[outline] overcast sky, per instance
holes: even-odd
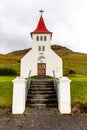
[[[51,43],[54,44],[56,44],[67,47],[73,50],[74,51],[85,53],[87,53],[87,0],[0,0],[0,54],[7,53],[12,51],[19,50],[31,47],[32,46],[31,42],[30,32],[34,31],[37,25],[40,15],[39,10],[41,9],[45,10],[44,11],[43,17],[48,30],[53,32],[53,35]]]

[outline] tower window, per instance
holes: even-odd
[[[38,46],[38,51],[41,51],[41,46]]]
[[[45,51],[45,46],[42,46],[42,51]]]
[[[40,36],[40,40],[42,41],[43,40],[43,36]]]
[[[36,41],[39,41],[39,36],[37,36],[36,39]]]
[[[45,37],[44,35],[44,41],[48,40],[47,39],[46,35]]]

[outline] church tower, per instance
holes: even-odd
[[[39,51],[43,52],[44,51],[46,47],[44,47],[48,44],[50,48],[50,44],[52,36],[52,32],[48,31],[48,30],[45,25],[44,20],[42,16],[41,14],[41,16],[38,23],[37,28],[36,27],[35,31],[31,32],[32,43],[33,47],[37,48],[35,47],[37,46]]]
[[[36,28],[33,32],[29,33],[31,34],[32,44],[32,50],[25,55],[21,60],[21,76],[24,77],[28,77],[29,70],[30,72],[31,70],[31,74],[32,76],[37,75],[41,76],[46,75],[53,76],[53,71],[55,71],[56,75],[56,77],[62,77],[62,59],[51,50],[51,46],[52,32],[49,31],[46,26],[42,15],[43,11],[44,10],[40,10],[41,14],[39,21]]]

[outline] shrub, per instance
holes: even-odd
[[[17,75],[17,73],[14,69],[3,67],[5,68],[0,68],[0,76],[13,76]]]
[[[70,69],[69,72],[70,75],[76,74],[76,71],[72,69]]]

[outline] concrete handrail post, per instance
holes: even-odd
[[[12,109],[12,113],[15,114],[23,114],[23,113],[25,110],[26,94],[26,92],[27,80],[23,78],[19,77],[15,78],[13,81],[12,79],[13,85],[13,96]]]
[[[60,113],[64,114],[68,114],[71,113],[71,102],[70,89],[70,84],[71,80],[68,79],[70,78],[64,77],[63,77],[59,79],[58,84],[58,105]]]

